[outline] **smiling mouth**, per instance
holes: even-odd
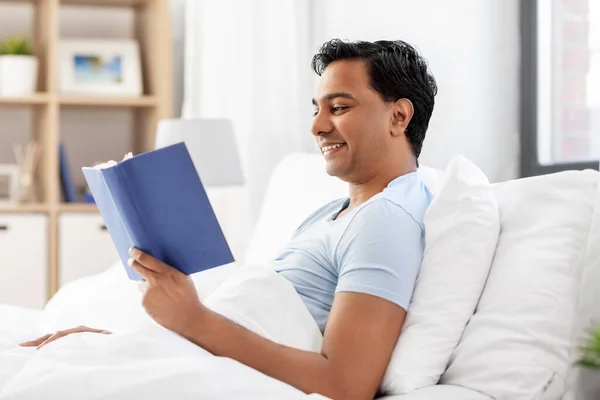
[[[322,147],[321,150],[324,156],[325,155],[331,154],[337,151],[344,146],[345,146],[345,143],[337,143],[339,144],[335,144]]]

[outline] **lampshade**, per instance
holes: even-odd
[[[181,142],[185,143],[198,173],[205,186],[233,186],[242,185],[244,181],[239,154],[231,121],[227,119],[168,119],[159,121],[156,134],[155,149]]]

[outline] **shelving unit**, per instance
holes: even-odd
[[[48,216],[48,272],[47,298],[51,298],[58,289],[59,277],[59,218],[64,213],[76,213],[89,214],[98,213],[94,204],[61,203],[58,148],[61,138],[61,112],[68,108],[105,108],[130,109],[134,113],[133,142],[132,152],[138,153],[150,150],[153,146],[156,126],[160,119],[172,117],[172,66],[171,31],[168,0],[0,0],[0,3],[30,3],[34,8],[34,21],[33,38],[34,52],[39,61],[38,92],[34,95],[21,98],[0,98],[0,107],[31,107],[34,111],[32,137],[42,146],[42,156],[35,175],[38,191],[39,203],[14,206],[0,206],[0,217],[4,214],[44,214]],[[60,10],[65,4],[89,7],[130,7],[134,13],[134,37],[139,42],[144,94],[139,97],[123,97],[71,95],[61,94],[58,87],[58,44],[60,40]]]

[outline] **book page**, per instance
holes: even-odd
[[[111,167],[119,163],[113,160],[109,160],[109,161],[97,165],[92,168],[97,169],[103,169]],[[122,161],[124,161],[128,159],[133,157],[133,156],[132,152],[128,152],[124,157]]]

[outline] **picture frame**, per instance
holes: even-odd
[[[0,164],[0,204],[5,205],[15,205],[19,203],[19,196],[20,198],[19,187],[20,169],[17,165],[11,164]]]
[[[139,96],[143,95],[139,45],[137,41],[129,39],[110,40],[92,39],[64,39],[59,44],[59,88],[61,93],[68,94],[106,95],[119,96]]]

